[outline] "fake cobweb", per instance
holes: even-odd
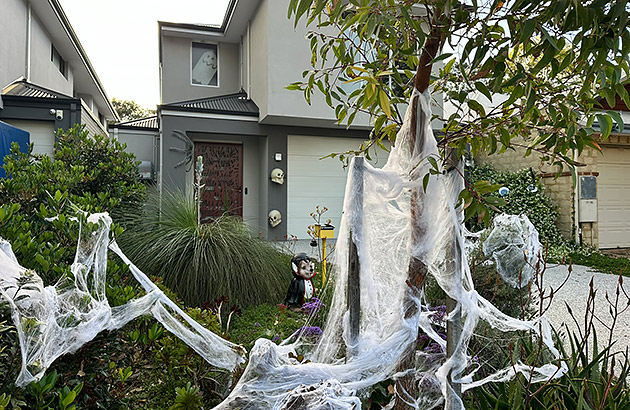
[[[258,340],[249,355],[249,361],[237,385],[217,409],[357,409],[371,386],[386,380],[411,380],[412,389],[404,389],[405,383],[396,384],[396,396],[411,408],[432,409],[451,396],[451,409],[463,409],[463,404],[450,388],[458,383],[464,391],[488,382],[507,380],[519,372],[528,375],[535,382],[561,376],[567,370],[553,344],[550,327],[544,316],[527,322],[507,316],[475,291],[466,256],[467,244],[460,211],[456,206],[457,195],[464,188],[456,167],[431,176],[424,192],[423,177],[429,172],[428,157],[438,157],[438,150],[430,126],[430,96],[416,92],[412,97],[406,117],[385,167],[379,170],[355,158],[350,167],[342,220],[335,252],[332,302],[324,331],[318,343],[312,346],[300,339],[291,344],[278,345],[267,339]],[[126,263],[147,294],[120,307],[110,308],[105,297],[105,274],[110,218],[105,213],[88,217],[98,228],[81,237],[72,269],[74,282],[45,287],[36,273],[22,268],[15,259],[7,243],[0,243],[0,295],[10,303],[20,339],[23,362],[18,384],[24,385],[41,377],[48,366],[61,355],[75,351],[103,330],[118,328],[141,314],[151,313],[168,329],[192,347],[212,365],[230,370],[244,361],[242,349],[203,328],[172,303],[122,252],[114,242],[108,246]],[[493,255],[503,279],[519,288],[530,279],[540,249],[536,233],[526,217],[507,217],[495,221],[495,227],[483,244],[483,251]],[[549,352],[549,363],[536,367],[516,361],[507,367],[486,369],[471,357],[468,345],[481,322],[499,332],[525,331],[538,335]],[[426,305],[421,288],[408,280],[411,261],[423,266],[424,270],[456,304],[448,320],[461,320],[461,330],[452,353],[445,355],[446,343],[434,326],[436,310]],[[358,336],[352,329],[348,300],[349,272],[350,236],[356,247],[360,269]],[[415,350],[420,330],[436,347],[433,352]],[[405,359],[408,351],[415,352],[410,362]],[[296,352],[304,353],[305,359],[298,361]],[[412,136],[413,120],[418,134]]]
[[[89,215],[86,226],[80,235],[74,262],[71,267],[73,281],[66,279],[52,286],[44,286],[42,279],[33,271],[20,266],[8,242],[0,239],[0,299],[7,300],[12,309],[12,317],[18,332],[22,358],[22,368],[16,382],[17,386],[23,386],[42,377],[49,366],[59,357],[67,353],[73,353],[103,330],[112,330],[120,328],[133,319],[144,314],[151,314],[170,331],[189,345],[209,363],[218,367],[232,369],[244,360],[242,348],[226,341],[197,323],[168,298],[151,280],[128,260],[113,241],[109,246],[128,265],[133,276],[146,291],[146,295],[116,307],[110,307],[106,298],[105,279],[111,219],[106,213]]]
[[[352,409],[361,407],[360,398],[375,384],[390,379],[411,378],[418,392],[412,395],[398,386],[397,396],[412,408],[429,409],[440,405],[446,397],[452,397],[451,409],[463,409],[463,402],[451,392],[450,383],[458,383],[464,391],[488,382],[509,380],[519,372],[530,376],[533,383],[560,376],[566,372],[566,364],[559,364],[559,353],[553,344],[550,326],[544,316],[527,322],[507,316],[476,292],[466,258],[462,213],[456,207],[458,195],[463,188],[463,180],[455,168],[431,177],[424,192],[422,179],[429,171],[428,156],[438,157],[438,149],[430,125],[430,95],[416,92],[413,96],[404,122],[386,165],[381,169],[374,168],[364,161],[358,166],[355,158],[349,169],[342,220],[335,252],[334,293],[324,332],[318,343],[305,357],[309,362],[298,363],[293,352],[302,350],[301,342],[278,346],[268,340],[259,339],[250,353],[248,366],[236,387],[218,409]],[[551,358],[550,362],[536,368],[518,361],[505,368],[480,369],[469,353],[468,345],[480,321],[500,332],[524,331],[539,335]],[[502,276],[520,287],[528,278],[540,252],[537,234],[526,217],[500,217],[485,243],[496,259]],[[450,359],[445,357],[446,343],[434,328],[436,310],[425,305],[421,290],[407,282],[411,258],[419,260],[445,293],[457,303],[453,316],[461,318],[461,333]],[[358,338],[353,341],[348,303],[350,235],[356,245],[360,268],[360,321]],[[409,368],[403,368],[405,352],[416,347],[419,328],[438,346],[436,354],[418,351]],[[413,119],[416,123],[415,147],[411,147]],[[418,112],[412,113],[415,104]]]

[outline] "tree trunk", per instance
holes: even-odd
[[[430,37],[426,41],[419,62],[414,81],[415,88],[421,93],[427,90],[429,86],[432,67],[431,61],[435,58],[441,46],[442,40],[442,33],[437,23],[441,17],[441,10],[436,10]],[[395,381],[397,394],[394,410],[403,410],[415,408],[406,403],[413,402],[419,393],[415,378],[415,372],[411,372]],[[410,248],[415,249],[424,241],[425,233],[419,223],[420,219],[419,208],[424,192],[422,188],[413,188],[411,192],[410,210],[411,214],[411,227]],[[417,292],[424,284],[428,270],[424,262],[416,258],[412,255],[409,263],[407,285],[411,287],[410,292]],[[418,132],[424,128],[425,124],[418,124],[417,111],[417,98],[412,101],[411,130],[410,146],[413,157],[423,150],[422,141],[417,144]],[[409,369],[415,369],[416,342],[412,340],[409,346],[401,358],[398,367],[398,372],[403,372]],[[409,293],[402,302],[405,314],[405,320],[417,314],[418,307]]]

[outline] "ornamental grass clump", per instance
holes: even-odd
[[[244,223],[236,218],[223,216],[206,223],[198,224],[197,207],[194,200],[180,191],[164,191],[161,196],[156,192],[151,193],[142,216],[126,222],[127,228],[119,241],[124,252],[145,272],[163,277],[165,285],[177,293],[187,305],[197,306],[225,295],[230,301],[244,307],[266,303],[277,303],[281,301],[291,278],[289,266],[290,257],[280,252],[267,242],[252,237]]]

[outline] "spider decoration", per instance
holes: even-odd
[[[185,148],[173,147],[169,147],[170,151],[185,153],[185,158],[177,163],[175,166],[175,168],[185,165],[187,165],[187,171],[189,171],[192,163],[193,157],[193,151],[194,145],[191,139],[183,132],[178,130],[174,130],[172,136],[184,142],[186,146]]]

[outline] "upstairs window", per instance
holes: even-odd
[[[201,85],[218,87],[219,83],[218,79],[219,75],[218,66],[218,46],[215,44],[199,43],[193,42],[191,49],[191,83],[194,85]]]
[[[67,69],[65,60],[62,57],[52,44],[51,45],[51,60],[53,63],[58,69],[63,76],[67,78],[67,73],[66,69]]]

